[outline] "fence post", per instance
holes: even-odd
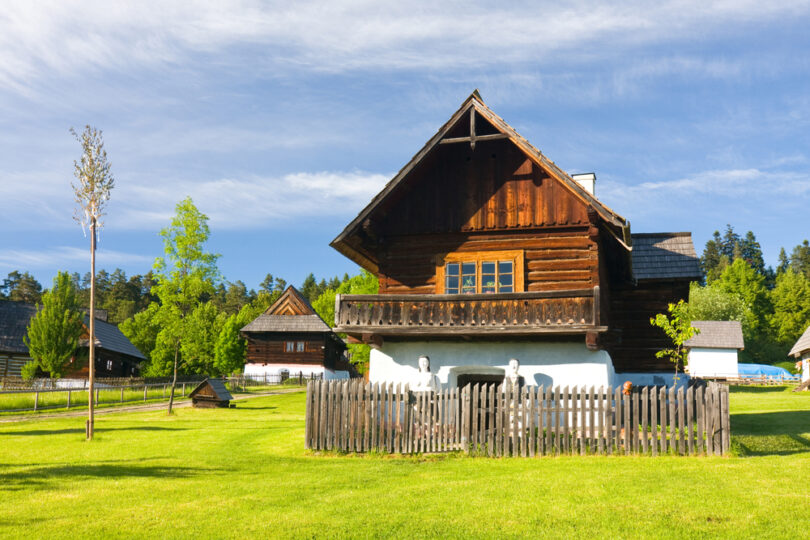
[[[34,407],[34,411],[37,411],[38,405],[38,399],[39,393],[37,390],[35,393]]]
[[[165,398],[166,396],[166,385],[164,382],[163,389],[163,396],[161,397]]]
[[[182,385],[181,397],[185,397],[185,391],[186,385],[185,381]]]
[[[65,408],[69,409],[71,405],[71,391],[72,390],[68,389],[67,400],[67,407]]]
[[[121,389],[120,398],[120,402],[123,403],[124,399],[124,386],[122,386]]]
[[[144,401],[148,400],[147,399],[147,388],[148,388],[146,383],[144,383]]]

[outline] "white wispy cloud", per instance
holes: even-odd
[[[629,216],[655,215],[679,213],[686,215],[720,205],[726,208],[742,207],[763,209],[770,206],[780,209],[784,213],[788,208],[805,207],[810,203],[810,173],[802,172],[766,171],[755,168],[702,171],[682,178],[659,181],[649,181],[631,185],[609,180],[602,181],[598,189],[599,197],[619,212]]]
[[[744,0],[708,3],[694,0],[667,2],[627,2],[612,6],[602,2],[540,3],[507,3],[496,7],[474,2],[287,2],[233,1],[139,2],[53,1],[14,2],[0,11],[0,84],[25,94],[42,76],[75,76],[100,70],[130,70],[140,66],[181,68],[193,54],[214,55],[230,50],[234,62],[250,61],[256,72],[303,68],[335,72],[358,69],[427,69],[492,66],[518,62],[540,62],[565,54],[563,61],[582,57],[597,58],[620,51],[673,41],[687,41],[727,33],[737,24],[764,23],[786,17],[806,16],[809,8],[804,0],[765,2]],[[730,68],[720,63],[708,69],[721,73]],[[253,47],[252,54],[244,58],[243,47]]]
[[[351,216],[365,206],[392,176],[355,171],[351,172],[302,172],[273,177],[228,178],[197,182],[184,181],[122,185],[117,196],[121,203],[114,211],[111,207],[108,223],[118,228],[157,228],[167,225],[174,212],[174,204],[189,195],[201,211],[207,214],[213,227],[229,229],[252,229],[276,225],[292,219],[304,220],[312,217]]]
[[[86,261],[89,265],[89,250],[66,246],[58,246],[40,250],[20,250],[12,249],[0,250],[0,267],[29,269],[52,268],[63,268]],[[97,260],[110,267],[153,262],[154,258],[142,255],[106,249],[100,246],[97,252]]]

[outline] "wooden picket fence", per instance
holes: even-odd
[[[475,455],[524,457],[579,454],[722,455],[728,452],[730,440],[728,387],[715,383],[690,387],[636,387],[627,395],[620,388],[518,387],[481,384],[430,392],[411,392],[407,385],[381,384],[352,381],[309,381],[307,388],[305,445],[308,449],[350,452],[431,453],[462,451]]]

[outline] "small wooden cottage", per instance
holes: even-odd
[[[692,326],[700,332],[684,343],[688,350],[688,365],[687,372],[692,377],[719,379],[738,378],[738,352],[744,349],[744,342],[741,324],[739,321],[693,321]]]
[[[791,349],[788,356],[793,356],[801,365],[800,377],[803,385],[806,386],[810,383],[810,325],[804,332]]]
[[[140,375],[140,364],[146,360],[143,354],[124,336],[116,325],[97,318],[95,322],[95,377],[129,377]],[[30,361],[27,347],[23,341],[31,318],[36,314],[36,306],[20,302],[0,301],[0,377],[19,377],[22,365]],[[79,345],[64,378],[85,378],[89,377],[88,361],[89,329],[89,317],[85,314],[83,334],[80,338]]]
[[[266,376],[294,377],[302,374],[306,377],[317,376],[326,379],[345,379],[357,374],[345,355],[346,345],[321,318],[298,290],[291,286],[263,314],[241,329],[241,333],[247,340],[245,375],[257,379]]]
[[[372,345],[369,379],[373,382],[411,382],[416,375],[418,357],[428,355],[432,372],[446,385],[490,380],[504,376],[510,357],[520,360],[520,375],[531,385],[608,385],[629,380],[636,384],[664,384],[672,380],[672,367],[654,353],[669,343],[665,334],[648,323],[651,316],[667,310],[667,304],[688,296],[689,281],[702,277],[690,232],[631,234],[629,222],[594,196],[595,174],[568,175],[486,106],[475,91],[412,159],[331,243],[336,250],[379,277],[380,289],[377,295],[342,295],[336,300],[336,331],[346,333],[351,341]]]
[[[233,397],[227,389],[222,379],[214,378],[210,378],[203,381],[190,392],[189,396],[192,400],[193,407],[206,408],[215,408],[217,407],[228,408]]]

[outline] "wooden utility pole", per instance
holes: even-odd
[[[94,431],[94,392],[95,358],[94,350],[95,348],[95,310],[94,306],[95,302],[95,263],[96,241],[96,218],[92,216],[90,225],[91,241],[91,274],[90,295],[89,318],[89,357],[88,362],[89,372],[88,376],[89,380],[88,386],[89,390],[88,403],[89,405],[88,418],[86,426],[86,440],[92,440]]]

